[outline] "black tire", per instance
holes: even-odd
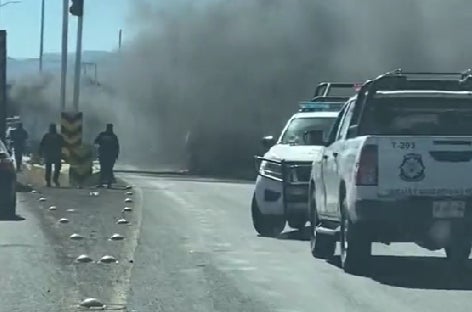
[[[341,199],[341,230],[340,235],[341,265],[345,272],[354,275],[364,275],[369,267],[370,263],[372,244],[361,225],[352,223],[348,216],[345,199]]]
[[[9,208],[8,212],[10,216],[15,216],[16,214],[17,199],[16,192],[15,192],[13,196],[12,201]]]
[[[470,244],[467,246],[447,247],[445,249],[446,255],[448,260],[452,261],[451,262],[463,264],[464,263],[469,259],[471,252],[471,246]]]
[[[312,194],[309,203],[310,214],[309,212],[310,224],[309,228],[310,230],[310,238],[311,252],[314,257],[320,259],[329,259],[333,257],[335,250],[336,245],[336,241],[335,236],[318,233],[316,232],[316,228],[320,223],[316,209],[316,203]]]
[[[11,217],[16,215],[16,193],[15,193],[9,203],[7,203],[4,205],[0,206],[0,215],[4,217]]]
[[[285,227],[286,221],[284,216],[269,215],[265,215],[261,213],[257,204],[255,197],[253,197],[251,207],[252,216],[253,224],[254,228],[259,235],[266,237],[276,237],[280,235]]]
[[[472,243],[466,233],[465,224],[458,224],[453,228],[452,237],[452,242],[449,246],[445,248],[446,255],[452,266],[459,268],[464,266],[470,256],[471,252]]]

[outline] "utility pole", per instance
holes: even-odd
[[[0,30],[0,140],[5,141],[6,133],[7,108],[6,83],[6,68],[7,54],[6,47],[7,49],[6,38],[6,34],[7,36],[6,30]]]
[[[75,69],[74,83],[73,104],[73,111],[78,113],[79,109],[80,82],[81,72],[81,68],[82,46],[83,22],[84,4],[84,0],[79,0],[76,5],[77,5],[77,12],[71,9],[71,13],[78,16],[77,40],[76,52]]]
[[[45,17],[45,0],[42,0],[41,7],[41,17],[40,34],[40,38],[39,57],[39,72],[42,73],[43,69],[43,63],[44,43],[44,37]]]
[[[122,43],[122,29],[119,30],[118,46],[118,50],[119,52],[121,51]]]
[[[62,31],[62,35],[61,70],[61,88],[60,95],[61,111],[65,111],[66,105],[66,94],[67,72],[67,68],[68,38],[68,10],[69,0],[63,0],[63,16]]]

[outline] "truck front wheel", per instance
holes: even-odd
[[[272,215],[265,215],[261,213],[256,201],[255,197],[253,197],[251,206],[251,210],[253,223],[254,228],[259,235],[266,237],[275,237],[279,236],[285,227],[286,221],[284,216]]]
[[[309,201],[310,214],[310,232],[311,252],[314,257],[320,259],[329,259],[333,257],[335,251],[336,245],[336,241],[334,236],[332,235],[317,233],[316,229],[320,222],[317,212],[316,208],[316,204],[315,200],[311,197]]]

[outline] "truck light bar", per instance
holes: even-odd
[[[320,82],[316,88],[314,97],[323,96],[336,96],[336,93],[340,94],[341,93],[337,91],[345,90],[341,94],[345,94],[346,92],[350,93],[352,91],[353,94],[349,94],[349,97],[350,96],[359,91],[362,86],[363,83],[357,83],[335,82]]]
[[[319,102],[301,101],[303,102],[299,102],[299,112],[313,112],[322,111],[335,112],[340,111],[344,104],[344,102]]]

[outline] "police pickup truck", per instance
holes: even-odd
[[[340,109],[348,97],[336,97],[328,96],[332,90],[349,88],[351,94],[355,93],[354,84],[336,83],[322,83],[317,88],[313,101],[299,103],[299,111],[290,118],[277,141],[272,137],[265,137],[262,142],[269,151],[262,157],[256,157],[256,165],[258,172],[251,207],[253,224],[256,231],[263,236],[277,236],[282,232],[287,221],[289,226],[300,230],[304,229],[307,221],[306,207],[308,198],[308,185],[311,169],[312,160],[321,149],[323,132],[329,130]]]
[[[342,109],[329,134],[324,141],[325,148],[315,155],[310,179],[308,212],[310,224],[311,252],[316,258],[331,258],[334,253],[336,241],[340,241],[342,266],[347,273],[363,274],[369,266],[372,242],[413,242],[422,247],[432,250],[445,249],[447,257],[455,267],[464,262],[470,256],[472,236],[472,109],[472,77],[468,72],[463,74],[443,73],[407,73],[397,70],[366,82],[355,97],[350,98]]]

